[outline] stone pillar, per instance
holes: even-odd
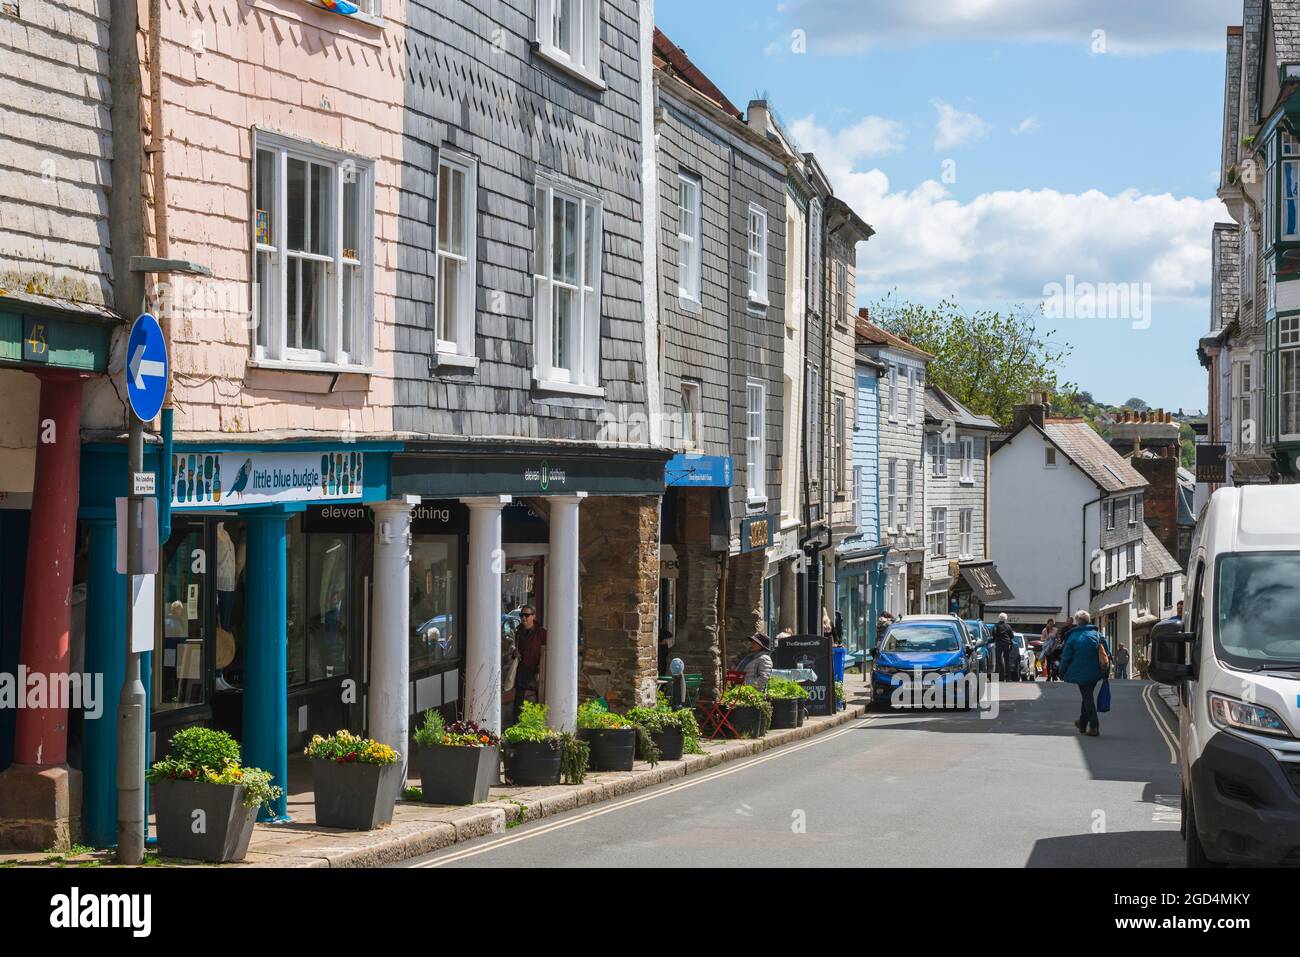
[[[578,702],[578,662],[579,568],[579,506],[586,497],[586,492],[573,495],[548,498],[550,529],[549,555],[546,568],[546,591],[545,612],[547,633],[545,695],[550,726],[561,731],[576,731],[576,714]]]
[[[41,381],[33,498],[24,584],[19,662],[28,676],[40,676],[51,693],[43,707],[22,707],[15,718],[14,764],[0,775],[0,846],[31,850],[67,846],[80,839],[81,772],[67,767],[68,675],[70,651],[71,600],[79,487],[80,431],[82,384],[79,374],[59,371],[37,373]]]
[[[669,656],[682,658],[687,673],[702,675],[701,698],[714,699],[721,689],[721,639],[719,630],[721,554],[712,550],[711,522],[713,497],[708,490],[688,490],[677,491],[683,516],[677,549],[678,561],[678,605],[681,613],[677,622],[677,640]]]
[[[86,606],[86,673],[103,676],[101,712],[98,718],[85,717],[83,735],[83,839],[88,845],[101,848],[112,847],[117,839],[117,740],[118,718],[117,697],[125,677],[126,617],[126,579],[116,572],[116,521],[109,519],[87,520],[90,530],[89,577]]]
[[[243,702],[242,763],[270,772],[274,783],[286,791],[268,810],[260,809],[258,820],[266,822],[288,822],[287,811],[287,519],[285,512],[245,512],[247,531],[245,674]]]
[[[581,583],[585,653],[580,681],[589,694],[605,696],[612,710],[621,711],[636,705],[653,705],[657,688],[657,613],[659,573],[659,520],[661,499],[657,496],[620,497],[600,496],[589,498],[584,509],[584,533],[581,543],[582,563],[587,573]]]
[[[465,717],[496,733],[502,730],[501,694],[501,578],[504,561],[501,545],[502,507],[511,502],[511,496],[500,496],[461,499],[470,509],[469,556],[467,568],[466,661],[466,700]]]
[[[731,556],[727,582],[726,647],[726,659],[723,664],[726,669],[733,667],[739,658],[749,650],[749,639],[755,632],[765,629],[763,614],[763,583],[766,566],[766,557],[764,551],[755,551]]]
[[[367,693],[369,736],[401,752],[404,766],[408,766],[410,705],[409,698],[410,629],[409,568],[411,557],[411,509],[420,502],[417,495],[374,505],[373,609],[369,683]]]

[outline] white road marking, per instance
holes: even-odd
[[[1152,813],[1152,823],[1157,824],[1163,824],[1177,826],[1181,826],[1181,795],[1156,795]]]
[[[1158,707],[1154,701],[1154,685],[1148,684],[1142,692],[1142,699],[1146,708],[1164,741],[1169,751],[1171,764],[1178,764],[1177,754],[1178,744],[1178,738],[1167,725],[1163,718],[1158,712]]]
[[[412,865],[417,868],[433,868],[502,848],[520,841],[527,840],[607,814],[620,809],[651,800],[730,775],[833,739],[860,728],[878,719],[873,716],[868,716],[847,724],[841,729],[817,736],[799,745],[778,748],[765,755],[708,773],[663,789],[593,809],[588,812],[473,848],[450,854],[441,858]]]

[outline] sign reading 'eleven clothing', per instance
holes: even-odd
[[[175,453],[172,457],[173,479],[171,489],[173,508],[226,508],[303,501],[338,500],[360,500],[364,486],[364,454],[358,451],[332,452],[265,453],[242,451],[207,453]]]

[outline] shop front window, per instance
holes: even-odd
[[[308,644],[308,680],[328,679],[348,673],[350,628],[349,583],[351,579],[350,558],[350,536],[321,535],[309,535],[308,556],[308,586],[307,593],[309,605]]]
[[[455,536],[421,535],[414,538],[411,549],[410,580],[410,599],[411,645],[410,666],[413,671],[459,660],[461,653],[461,636],[457,611],[459,595],[459,539]]]
[[[207,634],[204,606],[207,580],[203,525],[184,526],[178,525],[166,546],[162,580],[163,631],[154,671],[154,703],[158,710],[172,710],[205,704],[205,642]]]

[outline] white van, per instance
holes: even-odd
[[[1152,631],[1150,674],[1153,679],[1180,687],[1179,719],[1182,780],[1182,817],[1188,867],[1234,863],[1275,865],[1300,863],[1300,485],[1226,488],[1214,493],[1198,525],[1188,566],[1188,597],[1183,619],[1159,623]]]

